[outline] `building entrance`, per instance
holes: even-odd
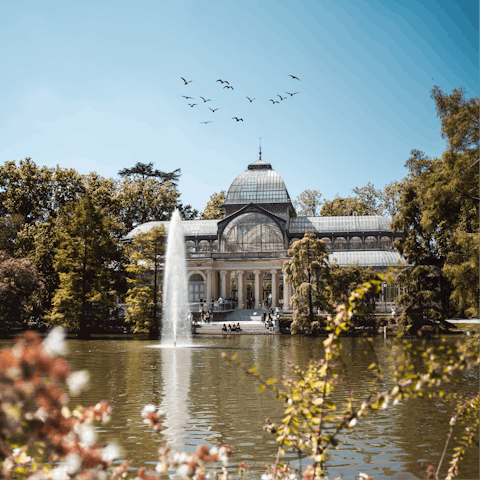
[[[255,294],[255,276],[253,272],[248,272],[246,276],[246,287],[245,306],[249,309],[254,308],[255,302],[254,296]]]
[[[262,291],[262,305],[265,307],[269,306],[268,305],[268,299],[270,295],[272,292],[272,276],[270,272],[264,272],[263,274]]]
[[[199,274],[194,274],[189,278],[188,285],[188,302],[197,302],[201,299],[204,299],[204,282],[203,277]]]

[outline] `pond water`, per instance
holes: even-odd
[[[135,467],[156,465],[158,443],[166,438],[176,450],[194,451],[200,444],[233,446],[232,471],[241,460],[251,466],[249,478],[261,478],[262,465],[274,463],[277,447],[274,435],[262,430],[266,417],[278,422],[283,416],[284,404],[278,401],[272,391],[258,392],[258,385],[254,379],[244,377],[238,367],[226,364],[220,353],[236,354],[241,362],[248,366],[258,365],[263,379],[292,373],[292,364],[306,366],[309,359],[323,356],[323,339],[297,336],[232,336],[225,338],[194,337],[193,348],[166,349],[158,348],[158,342],[135,340],[94,340],[90,341],[68,340],[68,358],[75,370],[86,369],[90,374],[90,388],[71,401],[72,408],[78,404],[86,406],[100,399],[112,399],[113,413],[111,422],[98,428],[101,442],[114,441],[122,447],[122,460],[133,459]],[[414,399],[362,418],[353,430],[342,435],[340,447],[332,455],[328,472],[330,478],[342,474],[345,479],[355,477],[360,472],[368,473],[378,480],[395,477],[398,472],[418,473],[419,462],[437,465],[448,433],[451,407],[438,400]],[[349,390],[354,390],[356,397],[363,400],[368,396],[369,383],[373,378],[368,366],[372,360],[360,338],[346,338],[342,340],[343,356],[348,374],[348,386],[338,386],[336,398],[346,397]],[[143,406],[150,403],[160,407],[166,412],[161,421],[167,429],[156,435],[142,422],[141,411]],[[472,446],[460,466],[460,478],[479,478],[479,461],[478,446]],[[475,371],[462,374],[456,387],[459,391],[473,394],[479,390],[479,374]],[[391,351],[382,338],[374,338],[375,349],[381,362],[385,362]],[[296,455],[289,455],[291,461],[298,462]],[[447,471],[450,455],[444,462]],[[452,336],[447,341],[456,341]]]

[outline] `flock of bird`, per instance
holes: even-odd
[[[223,89],[229,89],[234,90],[234,86],[233,88],[227,80],[217,79],[216,83],[220,82],[222,86],[224,83]],[[270,99],[272,105],[277,104],[287,99],[287,96],[283,97],[277,94],[276,96],[281,100]],[[184,77],[180,77],[183,81],[185,86],[186,86],[194,81],[190,80],[187,81]],[[182,95],[181,97],[187,100],[195,100],[195,98],[190,96]],[[207,99],[202,96],[198,97],[203,100],[203,104],[211,101],[211,99]],[[235,116],[231,118],[237,122],[243,121],[243,118],[239,118]],[[219,107],[214,109],[209,107],[206,107],[214,114],[218,109],[219,111]],[[292,93],[288,92],[284,92],[292,97],[301,92],[296,92]],[[300,79],[293,75],[286,75],[293,79],[300,81]],[[193,103],[187,103],[192,108],[199,104]],[[199,124],[204,124],[213,123],[213,121],[204,121]],[[256,98],[245,97],[252,103]]]

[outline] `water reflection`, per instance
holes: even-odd
[[[163,398],[161,403],[161,407],[165,412],[165,420],[163,424],[166,428],[163,432],[163,434],[173,450],[180,451],[185,449],[185,444],[186,426],[190,417],[189,408],[190,381],[192,361],[192,349],[188,348],[173,348],[169,349],[160,349],[161,355],[162,386]]]
[[[283,418],[284,404],[276,400],[274,392],[258,392],[258,385],[254,379],[243,377],[237,367],[225,363],[221,356],[223,349],[238,356],[238,360],[248,366],[259,365],[258,371],[263,378],[292,374],[292,364],[306,366],[310,358],[323,357],[323,339],[280,336],[232,336],[228,338],[217,339],[193,338],[194,349],[154,349],[158,342],[101,340],[87,342],[68,340],[68,359],[76,370],[86,369],[91,373],[90,389],[72,400],[71,406],[88,405],[99,399],[111,398],[114,410],[111,422],[98,428],[101,443],[117,441],[124,451],[124,459],[132,459],[136,466],[152,466],[158,457],[157,451],[159,442],[167,438],[175,449],[194,450],[201,444],[214,445],[233,445],[235,454],[231,464],[245,461],[251,466],[250,478],[259,478],[263,472],[262,465],[273,463],[278,448],[274,436],[261,430],[267,417],[277,422]],[[353,478],[360,472],[367,472],[377,480],[391,479],[398,471],[418,473],[419,461],[437,464],[445,444],[452,407],[441,400],[424,398],[410,400],[362,418],[354,430],[343,433],[339,450],[333,452],[330,463],[329,479],[343,474],[343,478]],[[334,392],[336,400],[344,401],[352,390],[359,401],[366,398],[374,374],[368,368],[374,359],[358,339],[346,338],[342,340],[342,357],[347,373],[346,383],[339,384]],[[166,410],[162,423],[168,428],[160,434],[154,434],[141,418],[141,409],[149,402]],[[479,478],[479,448],[473,447],[468,450],[465,460],[460,465],[459,478]],[[474,395],[479,390],[479,376],[477,370],[460,374],[455,389],[462,393]],[[380,338],[374,338],[373,346],[380,362],[385,369],[394,350]],[[443,478],[456,443],[452,443],[441,479]],[[387,374],[382,388],[388,388],[392,379]],[[287,460],[297,461],[293,452]]]

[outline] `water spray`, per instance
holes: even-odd
[[[191,333],[191,321],[189,324],[188,311],[188,289],[185,244],[183,228],[179,211],[175,210],[169,223],[168,228],[168,234],[165,258],[164,286],[163,291],[164,295],[163,310],[162,337],[162,344],[176,347],[177,338],[180,346],[190,343]]]

